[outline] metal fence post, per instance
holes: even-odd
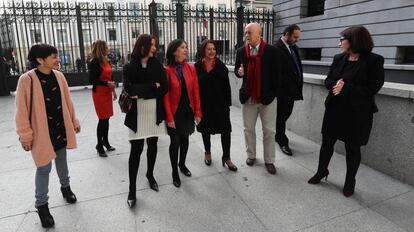
[[[240,0],[240,4],[238,8],[237,9],[237,39],[236,50],[244,45],[243,39],[244,35],[244,30],[243,26],[244,20],[244,8],[242,4],[241,0]]]
[[[82,72],[86,72],[86,68],[85,49],[83,36],[82,23],[82,22],[80,6],[78,3],[76,6],[76,11],[77,25],[78,33],[79,49],[81,61],[81,66]]]
[[[178,0],[178,2],[176,5],[176,11],[177,29],[177,38],[182,39],[184,39],[184,8],[180,0]]]
[[[211,6],[209,12],[209,16],[210,32],[210,40],[214,40],[214,10]]]
[[[150,34],[156,37],[157,38],[159,38],[159,32],[157,18],[157,2],[156,4],[154,0],[149,4],[149,8],[150,26]]]

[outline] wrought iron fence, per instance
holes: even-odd
[[[28,66],[26,58],[30,47],[36,43],[47,43],[56,47],[61,61],[61,69],[65,72],[86,72],[86,63],[90,57],[92,42],[98,39],[107,41],[110,48],[109,58],[115,70],[121,68],[130,58],[130,54],[136,39],[141,33],[149,33],[157,36],[159,40],[158,58],[163,59],[168,43],[177,38],[182,38],[187,41],[189,48],[189,61],[196,61],[197,46],[206,38],[216,40],[218,56],[227,64],[233,64],[235,60],[235,49],[243,43],[243,26],[250,22],[259,22],[263,28],[263,36],[266,41],[272,41],[275,16],[273,10],[255,10],[242,7],[232,9],[183,6],[179,1],[174,5],[166,6],[153,2],[147,6],[139,3],[106,3],[100,4],[94,3],[26,2],[9,1],[0,7],[0,56],[4,57],[12,68],[12,72],[19,74],[27,70]]]

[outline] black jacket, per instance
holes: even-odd
[[[100,77],[103,71],[102,67],[101,67],[99,62],[95,59],[92,60],[92,61],[88,63],[89,81],[93,86],[92,90],[95,92],[96,90],[96,86],[98,85],[107,86],[107,81],[104,81],[100,80]]]
[[[155,58],[150,58],[147,64],[147,68],[143,70],[140,60],[134,59],[124,66],[123,71],[123,86],[126,92],[131,96],[138,96],[138,98],[149,99],[156,98],[156,111],[157,109],[156,122],[158,126],[165,118],[165,114],[163,102],[163,98],[168,90],[168,85],[163,65]],[[135,132],[137,131],[137,109],[136,100],[134,99],[131,108],[126,115],[124,123],[126,126]],[[160,87],[157,89],[155,83],[159,83]]]
[[[375,96],[384,84],[384,67],[383,69],[384,59],[382,56],[372,53],[360,55],[359,59],[352,70],[352,75],[348,78],[344,79],[345,83],[342,90],[338,96],[334,96],[332,90],[338,80],[342,78],[341,74],[344,66],[348,58],[347,54],[341,54],[335,55],[334,59],[327,77],[325,80],[325,85],[329,92],[324,104],[326,108],[322,128],[322,133],[339,138],[347,142],[363,145],[367,144],[372,125],[373,114],[379,111],[375,102]],[[338,124],[342,124],[343,131],[337,130]]]
[[[262,58],[261,67],[261,102],[264,106],[270,104],[279,93],[280,84],[282,68],[281,70],[281,54],[280,50],[273,46],[266,44],[265,50]],[[247,58],[245,45],[237,50],[235,66],[234,72],[236,76],[243,79],[242,85],[239,91],[239,99],[242,104],[246,103],[249,98],[246,94],[247,80],[247,75],[246,77],[248,67],[247,66],[248,62]],[[238,74],[238,70],[242,63],[244,67],[244,72],[246,74],[242,77]]]
[[[195,63],[195,67],[197,71],[200,94],[202,113],[203,117],[200,123],[197,127],[197,130],[202,133],[215,134],[220,133],[231,132],[230,111],[230,106],[232,105],[231,90],[228,73],[228,69],[224,63],[217,58],[215,67],[208,73],[203,69],[201,60]]]
[[[280,96],[284,98],[288,98],[294,100],[303,100],[303,70],[302,65],[297,46],[295,44],[292,48],[298,60],[300,71],[299,73],[297,69],[292,56],[290,52],[284,43],[281,38],[280,38],[275,45],[281,51],[283,57],[281,60],[283,69],[282,74],[282,78],[281,82],[282,88],[280,88],[281,92],[280,91]]]

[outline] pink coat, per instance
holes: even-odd
[[[36,166],[41,167],[46,165],[57,156],[56,155],[49,135],[48,122],[46,112],[46,108],[41,84],[34,70],[30,70],[19,78],[17,89],[16,102],[16,131],[19,137],[20,141],[27,142],[32,141],[32,148],[31,153]],[[60,88],[61,94],[63,117],[66,131],[67,141],[67,148],[72,149],[77,147],[75,132],[74,128],[79,126],[79,120],[77,119],[71,97],[69,91],[68,85],[64,76],[60,71],[53,70]],[[31,81],[28,72],[32,78],[33,84],[32,119],[31,125],[29,121],[30,95],[30,89]]]

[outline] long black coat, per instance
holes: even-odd
[[[200,123],[197,127],[197,131],[204,133],[213,134],[231,132],[230,111],[230,107],[232,103],[231,98],[231,89],[229,81],[228,70],[224,63],[218,59],[217,60],[215,67],[208,73],[203,69],[201,60],[194,64],[198,75],[202,113],[203,117]]]
[[[149,99],[156,98],[156,125],[160,124],[165,118],[165,114],[163,102],[163,98],[168,90],[168,83],[163,65],[155,58],[150,58],[147,64],[147,68],[143,70],[140,60],[133,59],[123,67],[123,86],[126,92],[131,96],[138,96],[138,98]],[[126,115],[124,123],[126,126],[135,132],[137,131],[137,113],[138,115],[136,100],[134,99],[131,108]],[[159,83],[160,87],[157,89],[155,83]]]
[[[347,54],[339,54],[335,56],[328,75],[325,81],[325,86],[330,91],[325,101],[326,108],[322,128],[323,135],[333,138],[336,138],[349,143],[360,145],[367,145],[372,126],[373,118],[373,114],[379,111],[375,102],[375,94],[380,90],[384,83],[384,67],[383,69],[384,59],[382,56],[372,53],[367,54],[361,54],[353,69],[350,78],[344,79],[345,84],[341,92],[338,96],[334,96],[332,90],[338,80],[342,78],[341,75],[343,68],[348,58]]]
[[[261,102],[263,105],[267,105],[271,103],[274,99],[280,93],[279,88],[283,87],[280,85],[282,69],[281,59],[282,59],[280,50],[272,45],[266,44],[265,50],[262,58],[261,67]],[[245,45],[237,50],[235,66],[234,67],[234,72],[236,76],[243,79],[242,85],[239,91],[239,99],[242,104],[246,103],[249,98],[246,94],[247,82],[248,62]],[[242,77],[237,73],[242,63],[243,64],[244,70],[245,75]]]
[[[281,82],[282,88],[280,88],[280,96],[293,100],[303,100],[303,70],[297,46],[295,44],[293,47],[293,51],[296,55],[298,62],[300,70],[298,71],[295,64],[292,56],[290,52],[284,43],[280,37],[275,46],[281,50],[282,55],[283,59],[281,59],[283,70],[281,78]]]

